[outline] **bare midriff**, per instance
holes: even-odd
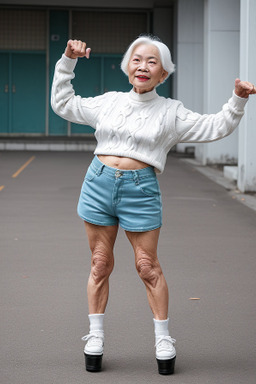
[[[99,160],[106,165],[113,168],[125,170],[133,170],[145,168],[149,166],[148,164],[135,159],[128,158],[124,157],[105,155],[98,155]]]

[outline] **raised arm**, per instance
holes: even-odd
[[[80,96],[75,94],[71,81],[75,76],[74,71],[78,58],[82,58],[85,57],[89,59],[91,49],[86,47],[86,43],[76,40],[69,40],[66,47],[65,52],[60,60],[56,64],[52,87],[51,100],[51,104],[53,111],[61,117],[69,121],[80,124],[89,125],[94,128],[96,127],[97,119],[103,105],[106,104],[107,95],[103,95],[95,97],[83,98]]]
[[[255,87],[252,83],[235,79],[235,88],[232,96],[227,103],[223,106],[221,111],[215,114],[206,114],[202,115],[191,111],[187,109],[181,104],[177,110],[176,127],[176,131],[179,137],[179,142],[209,142],[218,140],[231,134],[238,125],[244,113],[244,108],[248,100],[249,95],[252,95],[256,93]]]

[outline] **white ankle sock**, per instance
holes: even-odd
[[[169,336],[169,328],[168,330],[169,322],[169,318],[165,320],[159,320],[153,319],[154,323],[154,328],[156,341],[160,336]]]
[[[90,333],[97,331],[97,332],[101,332],[104,334],[103,322],[104,320],[104,314],[89,314],[88,317],[89,317],[90,327]]]

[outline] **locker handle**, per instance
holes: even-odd
[[[12,85],[12,93],[16,93],[16,86],[14,85]]]
[[[9,91],[9,86],[10,85],[6,84],[4,90],[5,93],[8,93]]]

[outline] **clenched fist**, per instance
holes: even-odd
[[[81,41],[82,40],[69,40],[67,44],[67,46],[65,50],[65,55],[70,58],[75,59],[79,57],[81,57],[79,58],[85,57],[88,59],[89,59],[91,48],[86,48],[86,43]]]
[[[242,98],[248,98],[249,95],[256,94],[256,90],[255,86],[251,83],[246,81],[241,81],[241,80],[237,78],[235,81],[235,91],[236,95]]]

